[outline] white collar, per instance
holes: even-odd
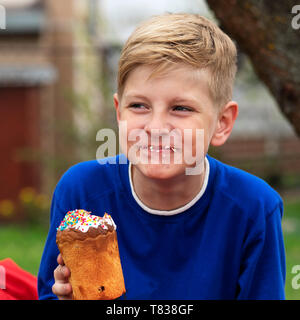
[[[210,168],[208,159],[206,157],[205,160],[205,175],[202,187],[198,194],[189,202],[183,206],[179,208],[171,210],[165,210],[167,211],[152,209],[150,208],[143,203],[142,203],[135,192],[132,181],[132,165],[130,161],[129,164],[129,171],[128,169],[129,176],[130,186],[132,194],[139,206],[147,212],[152,214],[159,215],[169,216],[181,213],[187,210],[191,207],[201,198],[205,191],[207,187],[209,175]]]

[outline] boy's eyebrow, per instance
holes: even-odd
[[[176,97],[171,99],[171,102],[176,104],[177,103],[191,103],[198,106],[199,105],[198,100],[190,97]],[[137,94],[132,93],[134,94],[129,93],[131,94],[124,95],[125,101],[128,99],[140,99],[149,101],[149,99],[145,96],[137,93]]]
[[[124,94],[124,98],[127,99],[125,98],[129,99],[133,99],[137,98],[140,99],[144,99],[148,100],[149,99],[145,96],[137,93],[137,94],[132,93],[134,94],[129,93],[131,94]]]
[[[174,97],[176,98],[172,99],[172,102],[175,103],[181,103],[190,102],[194,104],[197,104],[198,101],[196,99],[187,97]]]
[[[144,102],[148,104],[150,104],[150,100],[145,96],[141,94],[137,93],[136,94],[132,93],[128,93],[130,94],[124,94],[122,99],[123,101],[123,103],[127,104],[129,102]],[[135,101],[133,100],[137,100],[136,99],[141,101]]]

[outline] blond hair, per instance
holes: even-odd
[[[209,20],[197,14],[165,14],[163,15],[155,16],[140,25],[128,39],[124,46],[120,57],[118,75],[118,95],[122,95],[126,80],[130,72],[137,67],[141,65],[150,65],[155,67],[155,73],[160,72],[178,63],[183,63],[195,67],[195,69],[201,69],[205,68],[209,70],[211,74],[209,85],[211,96],[217,106],[222,106],[232,99],[232,89],[236,71],[236,65],[237,53],[235,45],[229,37],[215,24]]]

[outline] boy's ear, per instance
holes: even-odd
[[[211,140],[211,144],[214,146],[220,146],[224,144],[229,137],[233,128],[234,123],[238,115],[238,106],[236,102],[234,101],[229,101],[223,108],[219,115],[217,125],[214,133]]]
[[[119,123],[120,118],[120,114],[119,103],[119,98],[117,93],[116,92],[113,96],[114,104],[116,111],[117,120]]]

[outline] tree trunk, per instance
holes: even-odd
[[[251,59],[254,69],[258,76],[267,86],[276,100],[280,109],[295,129],[296,134],[300,137],[300,29],[296,29],[294,23],[292,26],[292,20],[298,24],[300,23],[300,19],[292,12],[292,8],[296,5],[296,1],[288,0],[281,1],[267,0],[207,0],[208,4],[213,11],[220,22],[220,27],[237,42],[239,46]]]

